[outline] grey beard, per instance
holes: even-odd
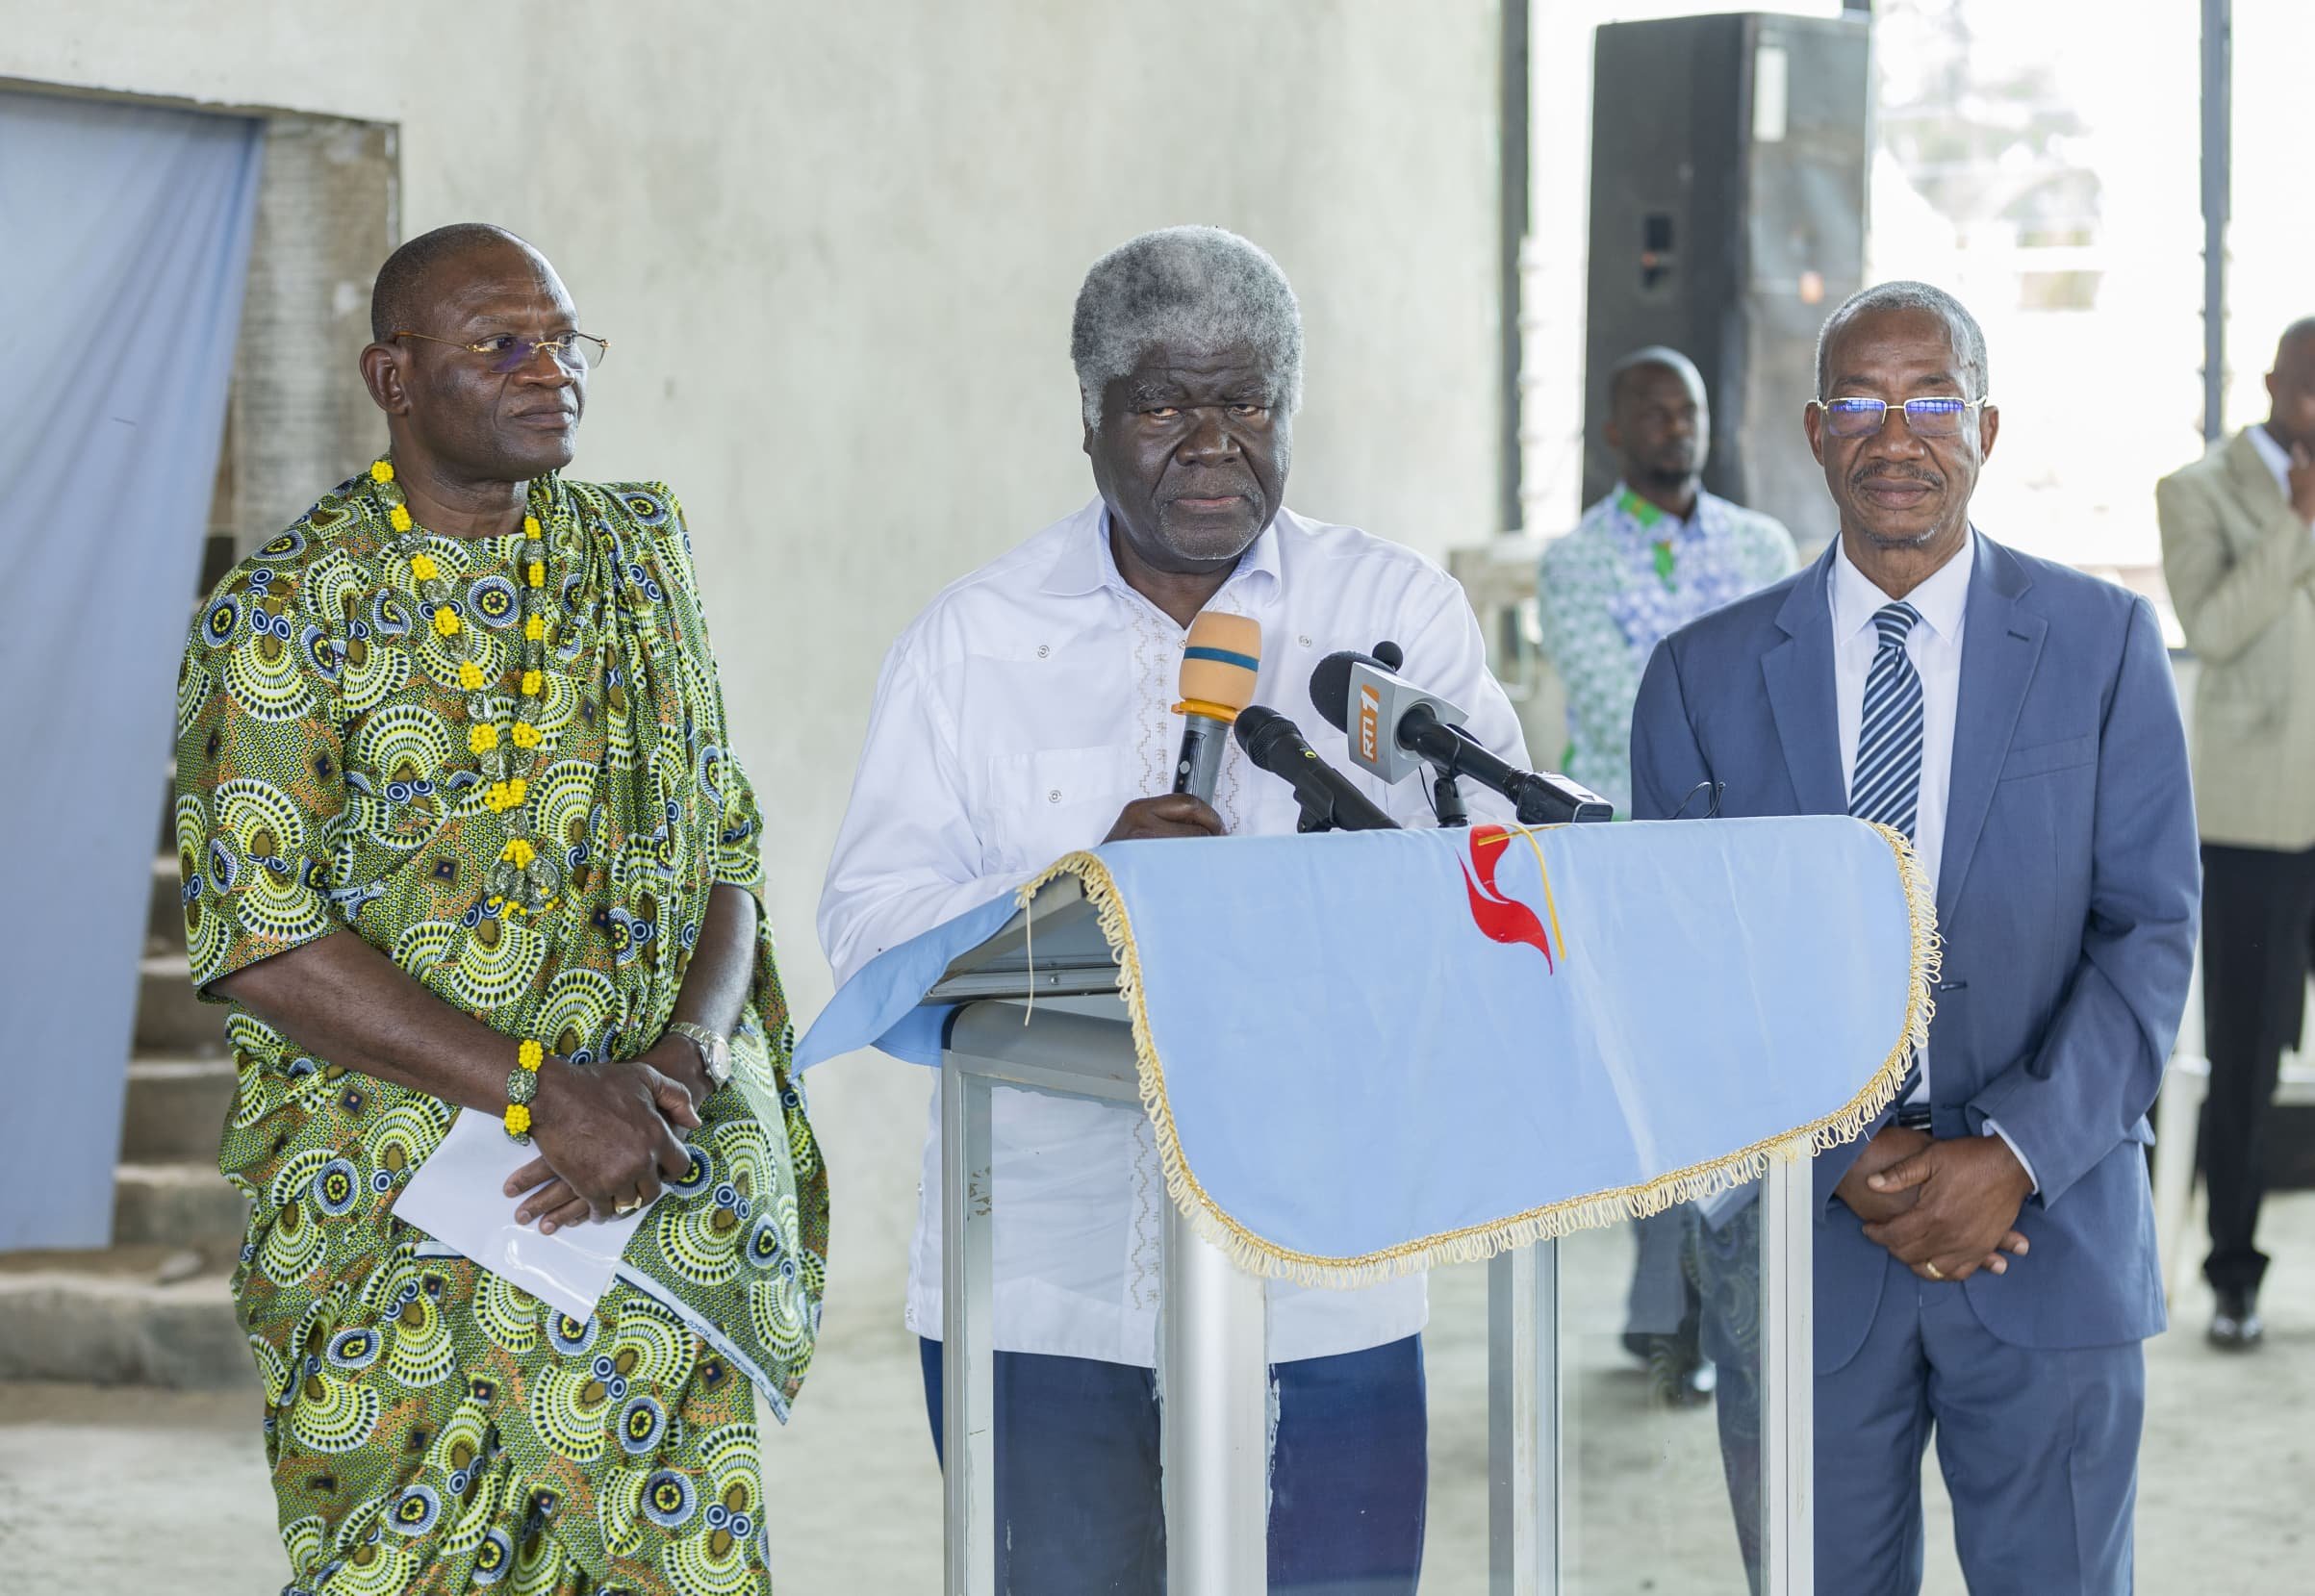
[[[1885,550],[1919,548],[1926,546],[1945,531],[1943,527],[1933,527],[1923,533],[1909,537],[1895,537],[1886,536],[1867,530],[1863,534],[1869,543],[1877,548]]]
[[[1925,550],[1941,539],[1951,533],[1956,549],[1972,535],[1967,502],[1961,508],[1959,528],[1940,524],[1918,536],[1902,537],[1881,535],[1869,530],[1860,529],[1860,536],[1875,549],[1886,552]]]

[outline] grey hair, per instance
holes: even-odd
[[[1249,346],[1271,380],[1273,405],[1289,416],[1302,401],[1302,328],[1298,303],[1286,277],[1270,255],[1239,235],[1209,226],[1180,226],[1142,234],[1103,256],[1089,268],[1075,305],[1071,348],[1086,427],[1099,426],[1103,395],[1109,383],[1130,373],[1148,351],[1160,345],[1208,351],[1238,344]]]
[[[1829,360],[1834,340],[1851,321],[1865,314],[1894,311],[1925,311],[1939,316],[1947,323],[1969,398],[1983,399],[1989,393],[1989,363],[1983,331],[1973,317],[1954,296],[1940,289],[1920,281],[1898,280],[1863,289],[1842,303],[1825,321],[1819,337],[1816,353],[1817,397],[1824,400],[1830,377]]]
[[[1607,393],[1612,408],[1618,396],[1625,379],[1636,370],[1661,367],[1679,375],[1700,394],[1707,392],[1701,374],[1692,361],[1683,353],[1667,345],[1650,345],[1635,350],[1617,361],[1610,369]]]

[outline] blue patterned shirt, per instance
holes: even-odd
[[[1620,819],[1630,816],[1629,726],[1639,685],[1650,652],[1665,635],[1708,613],[1793,572],[1798,561],[1791,535],[1778,520],[1700,491],[1691,518],[1679,522],[1619,482],[1608,495],[1590,507],[1573,531],[1549,543],[1541,558],[1539,590],[1543,648],[1566,687],[1569,740],[1560,764],[1566,773],[1613,801]]]

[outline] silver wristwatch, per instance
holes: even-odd
[[[682,1037],[693,1044],[700,1053],[711,1088],[720,1089],[729,1080],[732,1072],[729,1041],[726,1037],[703,1026],[686,1022],[674,1022],[667,1027],[669,1032]]]

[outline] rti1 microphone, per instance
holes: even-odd
[[[1200,612],[1189,628],[1179,681],[1182,701],[1173,708],[1185,719],[1173,791],[1210,803],[1232,723],[1252,701],[1257,687],[1261,641],[1260,624],[1250,618],[1222,612]]]
[[[1466,776],[1511,799],[1521,824],[1609,822],[1614,810],[1605,799],[1566,778],[1519,770],[1497,757],[1462,727],[1465,713],[1458,706],[1403,679],[1375,656],[1345,650],[1325,656],[1313,671],[1310,694],[1328,722],[1348,734],[1353,761],[1392,784],[1427,765],[1449,776]],[[1377,653],[1397,651],[1394,645],[1378,645]]]
[[[1234,720],[1234,736],[1254,765],[1289,782],[1303,809],[1297,831],[1397,829],[1397,824],[1340,773],[1323,761],[1290,720],[1263,706],[1248,705]]]

